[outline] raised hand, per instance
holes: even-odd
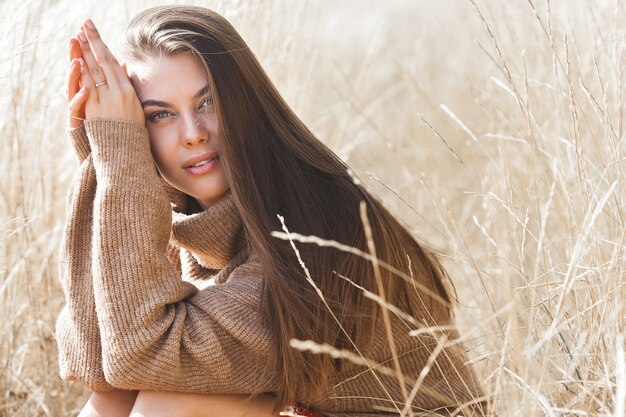
[[[86,89],[81,90],[80,86],[81,72],[81,67],[79,59],[82,55],[82,52],[77,37],[70,38],[69,48],[70,68],[66,92],[69,109],[69,115],[68,126],[71,128],[79,127],[85,118],[85,110],[84,106],[87,95]]]
[[[112,118],[128,120],[145,126],[145,116],[139,100],[126,71],[113,55],[101,38],[93,22],[89,18],[82,27],[77,37],[82,56],[77,58],[81,68],[80,75],[82,89],[75,97],[78,103],[85,103],[85,119],[100,118]]]

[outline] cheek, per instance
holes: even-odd
[[[217,114],[213,111],[208,111],[202,114],[202,119],[204,124],[207,130],[211,137],[215,137],[219,136]]]
[[[172,145],[158,135],[154,135],[151,131],[150,136],[150,146],[152,155],[157,165],[161,171],[168,171],[173,169],[173,164],[175,164],[174,155]]]

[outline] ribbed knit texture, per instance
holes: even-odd
[[[56,322],[61,378],[80,381],[95,391],[116,388],[207,393],[276,392],[278,373],[264,371],[274,356],[267,321],[258,315],[263,276],[257,255],[247,249],[242,222],[230,192],[208,210],[187,214],[188,199],[165,184],[156,171],[150,151],[147,129],[131,122],[112,119],[94,119],[69,132],[81,164],[71,189],[61,254],[60,274],[67,303]],[[413,382],[427,364],[431,365],[412,404],[416,413],[450,415],[450,405],[472,401],[483,394],[467,364],[461,344],[451,343],[433,360],[428,361],[438,342],[428,335],[408,336],[409,327],[395,317],[392,326],[402,371]],[[343,370],[331,377],[331,390],[318,398],[309,399],[305,405],[328,416],[382,415],[384,410],[395,416],[404,404],[398,381],[393,377],[347,362]],[[393,368],[384,326],[382,322],[364,357]],[[435,324],[448,324],[448,317],[438,317]],[[447,337],[456,338],[456,331],[451,331]]]
[[[96,176],[91,157],[84,153],[78,153],[81,164],[69,194],[67,205],[68,209],[68,216],[61,245],[59,268],[60,278],[66,301],[66,304],[57,321],[56,334],[58,345],[60,374],[63,379],[80,381],[92,390],[107,391],[113,388],[106,382],[102,367],[100,337],[94,301],[91,267],[91,243],[93,203],[96,187]]]

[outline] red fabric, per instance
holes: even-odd
[[[294,406],[287,407],[279,413],[279,416],[292,417],[324,417],[323,415],[313,411],[307,409],[298,404]]]

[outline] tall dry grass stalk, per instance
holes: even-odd
[[[269,0],[263,3],[240,1],[194,2],[212,7],[228,17],[248,41],[289,102],[318,135],[352,165],[364,184],[378,194],[420,239],[438,251],[453,280],[458,295],[457,322],[474,365],[501,416],[625,416],[626,368],[624,356],[626,203],[625,176],[624,75],[626,5],[620,0],[448,0],[436,2],[310,1]],[[66,45],[84,17],[93,17],[110,43],[117,43],[126,22],[136,11],[155,2],[97,2],[31,1],[1,3],[0,78],[1,97],[0,256],[0,416],[62,416],[77,412],[87,393],[79,386],[58,380],[53,327],[63,301],[57,278],[56,257],[64,214],[65,194],[76,164],[64,135],[65,105]],[[293,346],[360,361],[368,367],[367,358],[296,340]]]

